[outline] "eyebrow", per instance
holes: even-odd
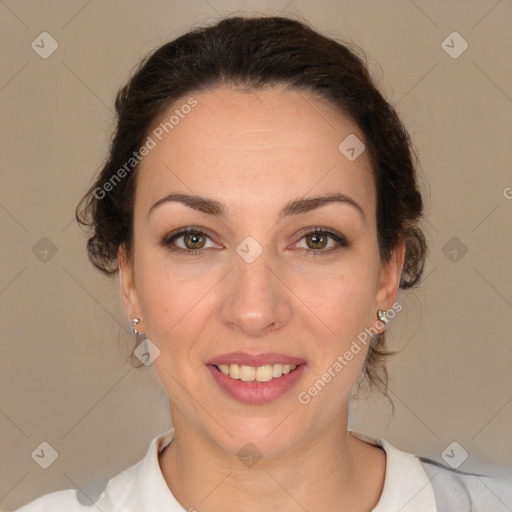
[[[349,205],[353,207],[361,214],[362,218],[366,221],[364,212],[360,205],[352,198],[342,193],[334,193],[332,194],[298,199],[290,201],[284,205],[279,214],[279,220],[294,215],[302,214],[332,203],[337,203]],[[213,216],[226,218],[228,215],[228,208],[218,201],[204,197],[182,193],[170,193],[153,204],[148,211],[148,217],[157,208],[163,204],[171,202],[179,202],[193,209]]]

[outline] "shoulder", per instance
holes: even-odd
[[[69,489],[56,491],[39,497],[19,508],[14,512],[90,512],[98,510],[102,512],[139,512],[143,510],[153,510],[159,507],[154,504],[163,503],[168,504],[167,510],[180,510],[161,473],[158,457],[159,452],[174,439],[174,429],[172,428],[153,438],[144,458],[113,477],[94,493],[87,490],[87,494],[78,489]]]
[[[361,439],[381,447],[386,451],[386,474],[381,498],[374,512],[402,511],[406,512],[512,512],[512,472],[494,465],[489,471],[493,471],[494,476],[465,472],[444,465],[433,460],[400,450],[385,439],[356,431],[350,430],[351,434]]]
[[[77,489],[67,489],[52,492],[39,497],[31,501],[13,512],[90,512],[94,509],[104,512],[137,512],[142,509],[135,493],[138,473],[142,461],[140,461],[115,476],[106,483],[100,493],[94,495],[90,493],[86,494]]]
[[[510,512],[512,508],[512,475],[503,474],[494,476],[460,471],[441,464],[425,457],[417,457],[428,476],[434,492],[438,512],[448,512],[454,510],[470,510],[474,512]]]

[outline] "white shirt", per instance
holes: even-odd
[[[357,431],[349,430],[351,434],[360,439],[383,448],[386,453],[386,470],[384,486],[379,502],[372,512],[512,512],[512,478],[490,477],[463,473],[429,460],[399,450],[386,441]],[[21,507],[16,512],[174,512],[195,511],[193,507],[183,508],[174,497],[164,478],[159,464],[158,455],[174,438],[174,428],[154,437],[144,458],[108,481],[104,489],[94,502],[78,496],[75,489],[60,490],[42,496]]]

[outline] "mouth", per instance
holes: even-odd
[[[303,376],[307,369],[306,360],[278,354],[264,354],[253,356],[243,353],[231,353],[213,359],[207,362],[206,366],[214,380],[222,392],[239,402],[253,405],[266,403],[276,400],[289,392]]]
[[[234,380],[240,380],[244,382],[268,382],[274,379],[278,379],[296,370],[297,365],[275,363],[277,364],[269,364],[256,367],[236,364],[229,364],[213,365],[218,371]]]

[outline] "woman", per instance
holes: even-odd
[[[384,364],[385,326],[400,310],[399,290],[413,287],[421,277],[427,249],[420,225],[423,209],[409,137],[396,113],[376,88],[363,62],[348,48],[296,21],[280,18],[234,18],[189,33],[161,47],[146,59],[116,99],[118,122],[106,165],[77,210],[78,221],[93,228],[87,251],[94,266],[111,277],[118,272],[123,302],[138,339],[133,355],[153,367],[169,396],[173,428],[154,438],[144,459],[111,479],[95,503],[82,504],[74,490],[57,491],[39,498],[18,510],[23,512],[100,510],[106,511],[329,511],[346,512],[512,510],[512,491],[507,481],[459,472],[399,450],[384,440],[347,429],[350,392],[362,380],[386,393],[387,376]]]

